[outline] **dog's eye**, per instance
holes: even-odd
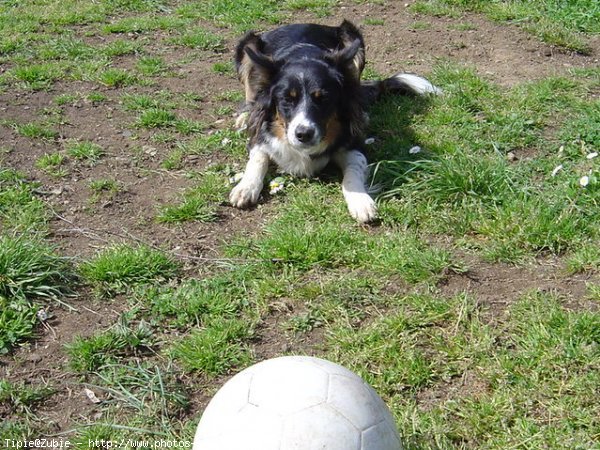
[[[297,102],[298,98],[298,94],[296,90],[292,90],[287,92],[284,94],[284,100],[285,102],[290,104],[294,104]]]
[[[311,96],[314,102],[318,104],[323,103],[327,100],[327,93],[323,91],[319,90],[312,93],[311,92]]]

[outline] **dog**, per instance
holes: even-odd
[[[354,24],[346,20],[338,27],[311,24],[295,24],[283,26],[262,34],[250,31],[239,41],[235,53],[236,69],[245,90],[245,105],[235,124],[247,128],[249,158],[243,177],[230,193],[230,203],[239,209],[257,204],[270,161],[274,162],[280,171],[301,177],[312,177],[332,161],[342,170],[342,192],[352,217],[360,223],[372,222],[377,216],[376,204],[366,190],[367,164],[364,148],[365,129],[368,121],[366,112],[369,105],[387,93],[420,95],[441,93],[429,81],[416,75],[400,73],[384,80],[360,81],[365,64],[365,46],[363,36]]]

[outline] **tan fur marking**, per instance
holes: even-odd
[[[247,54],[244,54],[241,61],[238,71],[239,79],[243,83],[245,91],[245,98],[247,103],[251,103],[255,101],[258,92],[261,88],[265,88],[270,83],[269,75],[265,69],[255,64]],[[247,47],[256,51],[256,45],[250,42]]]
[[[241,62],[239,70],[239,76],[240,80],[243,84],[245,89],[245,96],[246,102],[251,102],[255,100],[256,94],[255,90],[253,90],[250,81],[250,75],[252,68],[252,62],[248,56],[244,55]]]
[[[341,131],[341,124],[337,116],[338,115],[333,115],[328,121],[326,127],[326,132],[325,136],[323,140],[328,146],[332,145],[337,139],[340,135]]]
[[[277,137],[279,140],[284,141],[286,140],[286,133],[287,125],[281,116],[278,111],[272,125],[272,130],[273,135]]]

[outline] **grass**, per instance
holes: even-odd
[[[54,393],[54,390],[48,386],[27,386],[23,383],[14,384],[4,380],[0,380],[0,405],[4,404],[22,413],[31,413],[31,408],[42,402]]]
[[[141,57],[136,66],[137,70],[141,73],[146,76],[158,76],[164,74],[168,69],[167,65],[162,58],[156,57]]]
[[[145,352],[152,348],[154,340],[152,331],[145,322],[139,322],[136,327],[128,324],[124,319],[112,328],[87,338],[76,337],[68,344],[66,350],[69,357],[71,369],[80,373],[95,371],[108,364],[117,363],[117,358],[131,354],[137,354]]]
[[[38,322],[37,313],[42,307],[40,301],[55,302],[62,305],[64,297],[72,293],[76,285],[76,279],[70,262],[57,254],[55,249],[44,240],[47,230],[48,214],[43,204],[34,194],[35,185],[29,182],[19,173],[6,169],[0,168],[0,215],[3,232],[0,237],[0,354],[5,354],[22,341],[34,336]]]
[[[24,175],[13,170],[0,167],[0,220],[5,233],[9,236],[11,231],[15,232],[35,234],[45,231],[48,213],[43,202],[35,195],[34,189],[38,186],[26,179]]]
[[[138,284],[149,283],[160,280],[168,280],[176,275],[179,267],[177,262],[163,252],[144,245],[131,246],[124,244],[117,244],[100,252],[92,259],[83,263],[79,268],[83,279],[104,293],[110,294],[125,292],[130,288]]]
[[[72,141],[67,144],[66,148],[68,155],[75,159],[86,161],[90,163],[94,163],[98,161],[104,154],[103,148],[99,145],[89,141]]]
[[[69,291],[72,274],[67,260],[57,255],[49,245],[39,239],[26,237],[22,235],[13,237],[4,234],[0,239],[0,296],[13,299],[27,300],[41,297],[50,299],[62,296]]]
[[[546,0],[503,2],[470,1],[458,0],[420,0],[410,7],[415,12],[428,14],[458,16],[465,11],[482,12],[492,19],[501,22],[509,22],[517,24],[548,43],[568,50],[590,55],[591,48],[586,39],[584,33],[592,34],[600,32],[600,7],[593,0],[586,0],[582,2],[567,2],[559,0]]]
[[[345,206],[337,191],[333,192],[329,186],[318,186],[302,183],[300,187],[292,193],[293,197],[283,208],[283,215],[266,226],[263,235],[251,240],[243,240],[230,245],[230,254],[262,260],[269,266],[285,265],[298,270],[309,270],[317,268],[369,268],[388,274],[396,274],[413,283],[429,279],[452,265],[449,255],[442,250],[430,248],[417,236],[406,231],[398,233],[394,230],[378,235],[371,236],[357,229],[345,213]],[[337,201],[325,206],[325,198],[329,198],[338,194]],[[305,227],[298,227],[297,223],[304,223]],[[330,220],[334,216],[338,220]]]
[[[65,156],[60,153],[47,153],[42,156],[36,161],[36,167],[49,174],[54,176],[61,177],[66,176],[66,170],[63,164],[65,161]]]
[[[138,292],[139,302],[148,313],[144,315],[149,320],[158,323],[166,323],[175,328],[186,329],[193,325],[203,324],[214,317],[233,318],[244,309],[245,298],[247,294],[242,283],[234,277],[222,275],[202,280],[187,280],[176,288],[168,286],[151,286]]]
[[[25,137],[36,139],[52,140],[57,138],[60,134],[58,132],[44,125],[32,122],[30,123],[14,124],[14,127],[17,133]]]
[[[224,202],[225,196],[229,189],[229,185],[228,180],[221,174],[212,172],[208,172],[203,175],[196,186],[186,191],[183,195],[182,201],[176,205],[171,205],[162,207],[158,217],[158,221],[166,223],[178,223],[188,221],[212,222],[218,218],[217,210],[220,203]]]
[[[102,85],[113,88],[118,88],[131,85],[137,83],[137,78],[132,74],[125,70],[116,68],[108,68],[98,75],[98,80]]]
[[[47,88],[61,76],[59,68],[54,64],[39,64],[25,67],[17,67],[12,70],[11,74],[14,79],[23,84],[27,89],[36,90],[41,90]]]
[[[102,192],[107,192],[114,195],[121,190],[119,184],[116,180],[112,179],[99,179],[90,181],[89,186],[92,191],[96,194],[100,194]]]
[[[1,439],[24,439],[48,435],[67,436],[76,448],[88,448],[88,440],[161,439],[191,443],[204,403],[226,379],[256,361],[289,353],[321,355],[355,370],[379,392],[394,414],[406,449],[596,448],[600,413],[594,395],[599,383],[599,284],[600,158],[592,156],[600,147],[597,68],[558,67],[555,74],[504,86],[461,61],[437,61],[426,75],[445,92],[437,98],[386,98],[372,108],[369,135],[376,138],[368,150],[381,221],[361,228],[348,215],[335,169],[309,181],[284,177],[284,189],[275,196],[264,191],[258,207],[242,212],[228,207],[229,179],[240,173],[247,158],[246,136],[231,129],[231,115],[244,99],[226,50],[242,32],[294,21],[299,12],[317,17],[340,13],[337,2],[326,0],[209,0],[205,1],[109,0],[97,2],[23,0],[5,2],[0,10],[0,88],[6,113],[0,123],[6,138],[0,149],[0,354],[5,365],[0,387]],[[420,14],[456,16],[456,30],[473,30],[464,13],[483,13],[503,27],[518,26],[533,34],[530,46],[541,40],[568,51],[588,53],[599,25],[595,2],[423,0],[411,3],[413,30],[432,28],[437,19]],[[80,416],[53,423],[52,405],[91,389],[102,403],[82,409]],[[52,385],[30,379],[29,351],[45,355],[34,370],[43,374],[52,360]],[[366,14],[363,23],[375,33],[389,20]],[[164,187],[175,180],[187,187],[165,202]],[[368,79],[384,76],[372,69],[382,61],[372,61],[365,74]],[[365,10],[360,1],[346,8]],[[141,216],[133,206],[148,208]],[[128,243],[112,242],[117,234]]]
[[[586,85],[586,80],[549,79],[527,85],[527,94],[521,87],[502,95],[491,85],[468,70],[441,66],[436,75],[446,83],[447,88],[443,106],[432,108],[413,125],[411,133],[375,147],[385,160],[394,148],[409,148],[415,141],[423,143],[428,152],[398,157],[380,163],[376,168],[375,181],[385,186],[382,197],[399,199],[385,204],[383,220],[413,225],[419,224],[433,230],[465,236],[463,242],[468,246],[481,249],[483,255],[491,260],[520,261],[529,255],[549,252],[559,254],[574,250],[594,234],[593,224],[599,213],[594,181],[584,188],[580,184],[581,176],[592,171],[590,180],[595,180],[595,163],[587,158],[589,141],[593,147],[598,140],[594,133],[581,135],[596,115],[592,100],[582,100],[572,95]],[[567,102],[575,105],[576,113],[570,115],[554,133],[550,147],[564,149],[558,153],[538,144],[552,115],[560,115]],[[395,108],[402,108],[405,103],[392,101],[378,106],[374,116],[375,126],[388,129],[388,114]],[[505,155],[526,146],[541,156],[525,164],[515,165]],[[552,176],[553,169],[560,165],[566,169]],[[467,144],[478,152],[466,152]],[[462,84],[454,84],[459,73]],[[461,124],[459,135],[455,126]]]
[[[196,28],[192,29],[189,29],[179,37],[173,39],[173,43],[187,47],[201,50],[220,51],[224,50],[224,42],[223,38],[202,28]]]
[[[246,321],[237,319],[217,320],[211,323],[204,329],[192,331],[186,338],[173,344],[170,353],[174,359],[180,363],[187,371],[200,371],[208,377],[213,377],[227,373],[234,367],[247,366],[252,360],[250,349],[242,342],[252,336],[252,330]]]
[[[160,108],[153,108],[144,111],[139,117],[137,125],[144,128],[164,128],[172,126],[176,123],[176,116],[173,112]]]

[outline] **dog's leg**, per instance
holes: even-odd
[[[261,150],[259,146],[255,146],[250,150],[248,162],[243,176],[240,182],[233,189],[230,194],[229,198],[232,205],[238,208],[248,207],[257,203],[263,186],[263,180],[267,172],[269,163],[269,156]]]
[[[367,162],[366,158],[360,151],[356,150],[347,151],[341,150],[333,154],[333,159],[343,172],[342,191],[345,199],[347,203],[350,214],[360,223],[370,222],[376,218],[376,205],[374,201],[367,192],[365,186],[367,175]]]

